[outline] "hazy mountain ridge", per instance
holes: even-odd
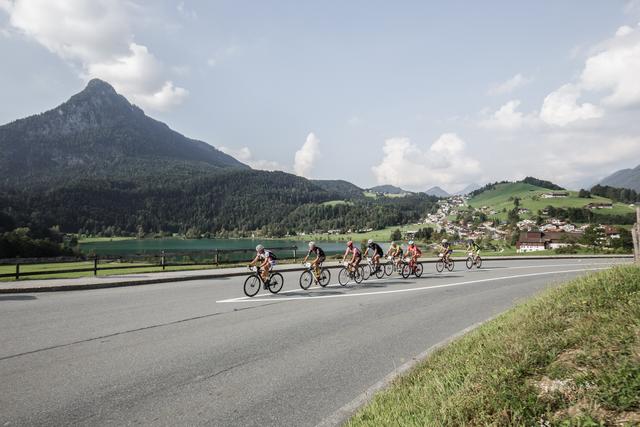
[[[425,191],[425,194],[438,197],[449,197],[452,195],[438,186],[434,186],[429,189]]]
[[[628,188],[640,193],[640,164],[634,168],[623,169],[615,172],[601,180],[599,184],[605,186],[609,186],[619,188]]]

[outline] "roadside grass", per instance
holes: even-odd
[[[380,393],[348,422],[348,426],[408,425],[415,426],[437,425],[456,426],[512,425],[567,426],[640,425],[640,268],[636,266],[621,266],[574,280],[560,287],[551,289],[503,314],[450,344],[436,351],[408,374],[397,379],[390,388]]]

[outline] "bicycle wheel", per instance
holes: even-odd
[[[415,269],[414,273],[417,278],[421,277],[423,273],[423,264],[419,262],[418,262],[415,267]]]
[[[454,267],[455,263],[453,259],[451,259],[447,265],[448,272],[449,270],[450,272],[454,270]]]
[[[441,259],[436,262],[435,267],[437,271],[439,273],[443,271],[445,266],[444,261]]]
[[[283,276],[279,273],[274,273],[270,276],[269,280],[270,284],[268,286],[269,291],[273,293],[274,294],[276,294],[282,289],[284,282]]]
[[[355,270],[354,275],[354,281],[358,284],[362,283],[362,282],[364,279],[364,275],[367,268],[361,266]]]
[[[344,267],[340,269],[338,276],[338,281],[341,286],[346,286],[349,282],[350,278],[349,271]]]
[[[393,265],[390,263],[386,263],[384,266],[384,273],[386,276],[390,276],[393,272]]]
[[[362,276],[363,280],[368,280],[370,277],[372,273],[372,270],[370,266],[368,265],[366,265],[361,267],[362,269]]]
[[[251,297],[255,296],[260,290],[261,280],[255,275],[251,275],[245,280],[244,287],[244,292],[246,296]]]
[[[474,263],[473,259],[470,255],[466,260],[466,266],[469,270],[470,269],[473,267]]]
[[[407,278],[410,276],[411,272],[411,268],[409,264],[405,264],[402,266],[401,275],[402,277],[406,279]]]
[[[299,284],[301,288],[305,290],[309,289],[309,288],[313,282],[313,275],[311,271],[304,271],[301,275],[299,280]]]
[[[318,279],[318,282],[321,287],[325,287],[330,283],[331,277],[331,273],[329,269],[323,268],[320,273],[320,275]]]
[[[482,262],[482,260],[480,256],[477,256],[476,259],[476,266],[478,269],[481,268]]]
[[[378,279],[382,279],[385,275],[385,273],[384,266],[380,265],[379,265],[376,270],[375,274]]]

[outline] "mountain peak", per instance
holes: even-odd
[[[110,94],[117,94],[115,90],[112,85],[105,81],[97,78],[92,78],[87,84],[84,91],[99,92],[104,91]]]

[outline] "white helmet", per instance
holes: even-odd
[[[315,248],[316,244],[315,246],[315,242],[311,241],[308,245],[310,249],[311,249]]]
[[[260,244],[256,246],[256,251],[259,252],[263,251],[264,250],[264,246],[261,244]]]
[[[368,242],[369,245],[373,243],[373,239],[369,239]]]
[[[413,245],[414,243],[414,241],[413,240],[409,240],[408,243],[409,245]]]
[[[443,239],[442,241],[443,245],[445,243],[447,243],[447,239]]]

